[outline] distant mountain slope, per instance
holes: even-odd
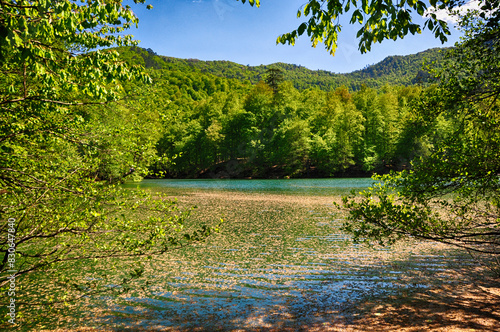
[[[311,70],[299,65],[280,63],[276,63],[269,65],[247,66],[228,61],[204,61],[196,59],[182,59],[157,55],[153,50],[136,47],[123,47],[118,49],[123,59],[134,64],[141,64],[148,68],[174,70],[189,72],[209,73],[221,77],[236,79],[243,82],[250,82],[254,84],[264,78],[267,68],[278,68],[283,70],[285,80],[290,81],[299,90],[316,87],[326,91],[345,85],[352,91],[359,90],[363,84],[371,87],[378,88],[386,84],[395,85],[408,85],[427,82],[430,76],[423,68],[424,61],[428,63],[438,63],[447,49],[441,48],[430,49],[416,54],[404,56],[390,56],[378,63],[363,69],[346,74],[338,74],[322,70]]]
[[[351,80],[358,81],[369,81],[373,80],[391,84],[406,85],[420,83],[428,78],[428,74],[423,68],[424,62],[429,65],[433,64],[438,65],[441,60],[449,48],[434,48],[419,53],[403,56],[390,56],[378,63],[345,75]]]

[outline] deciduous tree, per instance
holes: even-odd
[[[383,243],[390,243],[400,238],[409,236],[452,244],[464,248],[477,255],[485,255],[485,259],[500,275],[500,130],[500,101],[499,63],[500,39],[498,22],[493,15],[487,13],[483,10],[469,13],[460,18],[460,23],[465,32],[465,37],[451,53],[447,63],[439,74],[440,82],[437,88],[428,90],[415,108],[414,121],[423,133],[434,130],[436,121],[448,121],[447,133],[430,148],[429,154],[413,161],[411,170],[383,177],[383,183],[365,192],[359,201],[346,198],[343,206],[349,210],[349,220],[344,227],[354,234],[356,240],[373,239]]]
[[[0,2],[0,221],[0,283],[3,293],[13,274],[18,286],[15,295],[18,310],[24,313],[24,319],[18,318],[17,323],[33,323],[29,304],[54,306],[84,295],[110,289],[109,283],[124,284],[141,275],[143,269],[138,258],[161,253],[202,239],[212,231],[207,225],[188,233],[182,231],[188,212],[179,211],[174,203],[136,191],[123,190],[115,185],[123,176],[145,168],[154,156],[150,149],[151,137],[146,135],[144,118],[149,116],[137,110],[114,105],[111,111],[108,104],[124,95],[120,82],[131,79],[151,81],[142,68],[129,66],[118,60],[117,52],[100,50],[110,46],[134,44],[131,36],[122,33],[139,21],[130,8],[117,0],[90,0],[83,2],[72,0],[22,0]],[[6,308],[8,297],[2,295],[2,311]],[[102,182],[103,174],[112,175]],[[133,0],[141,4],[145,0]]]

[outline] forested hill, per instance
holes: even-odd
[[[282,70],[286,81],[292,82],[295,88],[300,90],[315,87],[327,91],[342,86],[346,86],[352,91],[358,91],[363,84],[373,88],[379,88],[386,84],[393,85],[409,85],[428,82],[429,76],[423,69],[423,63],[438,62],[444,55],[446,49],[440,48],[431,49],[415,54],[404,56],[391,56],[378,63],[348,74],[338,74],[323,70],[311,70],[305,67],[293,64],[277,63],[269,65],[252,66],[239,64],[228,61],[204,61],[196,59],[182,59],[158,55],[152,50],[135,47],[119,48],[122,58],[134,64],[141,64],[148,68],[176,70],[186,72],[196,72],[209,73],[220,77],[231,78],[254,84],[263,79],[268,68],[277,68]]]
[[[434,48],[419,53],[403,56],[391,56],[387,57],[382,61],[376,64],[367,67],[361,70],[356,71],[344,75],[351,81],[358,83],[364,83],[372,87],[378,87],[385,84],[396,85],[409,85],[427,82],[430,77],[428,73],[424,68],[428,65],[433,66],[439,65],[440,60],[444,58],[446,51],[450,48]]]

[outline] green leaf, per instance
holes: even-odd
[[[303,34],[307,27],[307,24],[306,23],[302,23],[298,28],[297,31],[299,36]]]

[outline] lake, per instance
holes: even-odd
[[[221,216],[224,220],[221,231],[204,242],[154,259],[148,268],[148,296],[131,296],[112,301],[111,307],[99,321],[105,324],[120,328],[168,329],[178,331],[210,331],[299,330],[305,326],[323,328],[331,326],[347,326],[355,318],[359,305],[364,301],[424,289],[435,283],[455,283],[450,268],[458,264],[474,264],[461,253],[437,244],[413,241],[402,243],[392,248],[352,244],[340,228],[343,222],[343,213],[335,208],[333,202],[340,202],[340,195],[353,189],[359,192],[374,182],[370,179],[292,179],[288,180],[145,180],[138,184],[127,184],[126,187],[139,187],[163,192],[177,197],[180,206],[198,206],[192,218],[193,223],[218,221]]]
[[[169,190],[173,193],[180,193],[196,191],[231,191],[253,193],[268,193],[298,195],[335,195],[347,193],[353,189],[358,190],[364,189],[376,182],[370,178],[330,178],[326,179],[266,179],[260,180],[254,179],[250,180],[234,179],[184,179],[180,180],[176,179],[148,179],[144,180],[139,183],[127,183],[125,187],[136,187],[154,189],[165,189]]]

